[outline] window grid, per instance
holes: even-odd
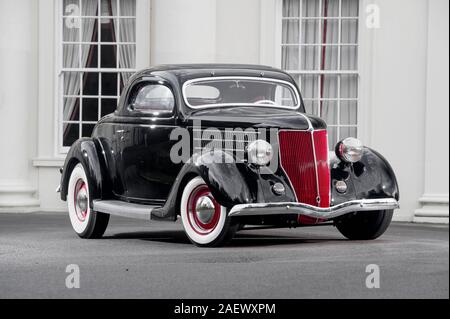
[[[342,76],[352,76],[356,77],[356,85],[358,85],[359,77],[357,68],[357,58],[358,44],[357,37],[355,43],[347,42],[343,41],[342,29],[343,21],[353,21],[356,26],[356,34],[358,31],[358,8],[355,16],[343,16],[343,0],[334,0],[338,3],[337,16],[325,16],[324,5],[329,5],[331,0],[316,0],[315,5],[318,1],[318,8],[319,16],[305,16],[307,12],[304,12],[305,6],[312,4],[306,0],[298,0],[298,16],[285,16],[285,6],[292,4],[292,0],[283,0],[282,20],[283,36],[287,32],[286,28],[288,28],[287,22],[298,22],[298,37],[295,42],[289,41],[288,35],[282,37],[281,50],[287,50],[287,48],[298,48],[298,58],[297,69],[286,68],[289,63],[284,60],[286,55],[282,53],[282,67],[297,81],[300,88],[306,87],[306,83],[312,79],[318,83],[311,83],[310,86],[317,86],[317,90],[313,89],[314,96],[303,97],[306,106],[311,105],[311,109],[307,107],[307,111],[323,118],[323,114],[324,102],[336,102],[336,123],[328,123],[328,126],[331,131],[335,130],[334,134],[329,134],[330,147],[333,148],[336,142],[345,137],[351,132],[357,135],[357,122],[349,124],[342,124],[341,113],[342,102],[356,103],[355,112],[358,110],[358,89],[356,89],[356,96],[350,97],[343,97],[341,93],[342,80]],[[354,48],[356,51],[356,61],[352,62],[356,65],[355,69],[343,69],[341,57],[342,48]],[[337,64],[336,69],[326,70],[322,59],[324,51],[329,48],[337,48]],[[335,76],[337,81],[336,94],[333,98],[329,98],[323,96],[323,85],[325,76]],[[314,51],[314,55],[318,57],[317,61],[311,70],[302,68],[302,60],[304,52],[303,48],[312,48]],[[318,32],[314,32],[313,37],[316,40],[309,43],[304,41],[304,31],[303,29],[308,22],[317,22]],[[324,33],[329,22],[337,22],[337,41],[329,43],[327,39],[328,34]],[[352,3],[358,7],[358,0]],[[358,114],[354,114],[355,121]],[[301,93],[304,95],[303,88]]]
[[[63,4],[61,18],[61,50],[60,71],[61,77],[59,114],[60,120],[59,142],[63,152],[67,151],[70,144],[65,141],[65,130],[67,125],[78,125],[78,138],[89,135],[97,121],[103,116],[102,105],[109,114],[112,105],[116,106],[125,83],[124,74],[127,78],[137,70],[133,64],[131,68],[123,67],[120,60],[121,46],[128,46],[134,54],[134,65],[136,52],[136,15],[121,15],[121,1],[136,1],[134,0],[60,0]],[[64,65],[64,48],[71,45],[79,46],[73,50],[78,51],[77,62],[78,67]],[[78,88],[78,94],[68,94],[65,90],[65,81],[69,73],[77,73]],[[102,62],[102,50],[107,46],[111,46],[115,55],[115,67],[103,67]],[[65,118],[64,111],[64,103],[65,99],[75,99],[79,109],[74,116],[75,120],[71,118]],[[129,41],[122,41],[121,26],[125,21],[130,22],[134,25],[134,39]],[[74,19],[78,24],[76,34],[72,39],[65,39],[64,31],[66,19]],[[92,36],[97,36],[89,41],[83,41],[83,20],[94,19]],[[87,94],[86,89],[86,79],[89,74],[97,74],[97,94]],[[96,67],[83,66],[83,46],[89,56],[92,50],[96,50]],[[97,108],[96,120],[83,118],[87,101],[93,101],[97,102],[89,107]],[[103,82],[108,82],[105,78],[108,74],[115,78],[115,92],[104,94]],[[111,31],[114,41],[102,41],[102,26],[105,22],[113,25]],[[104,15],[102,2],[111,3],[115,8],[117,15],[110,14]],[[83,15],[83,4],[96,6],[97,15]],[[78,14],[66,15],[66,5],[75,5],[79,9]],[[108,110],[106,103],[110,102]]]

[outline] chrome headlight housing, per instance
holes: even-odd
[[[271,160],[273,156],[273,149],[270,143],[266,141],[262,140],[255,140],[249,144],[247,150],[248,158],[248,162],[255,165],[259,166],[263,166],[268,164]]]
[[[345,162],[354,163],[360,161],[362,157],[363,151],[363,146],[360,140],[350,137],[341,141],[336,145],[335,152],[338,158]]]

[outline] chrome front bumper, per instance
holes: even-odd
[[[384,198],[382,199],[371,199],[355,200],[343,203],[327,208],[322,208],[306,204],[293,202],[269,203],[263,203],[241,204],[234,206],[229,213],[229,216],[233,217],[242,216],[260,216],[267,215],[294,214],[303,215],[315,218],[332,219],[352,212],[386,210],[390,210],[399,208],[399,204],[398,201],[392,198]]]

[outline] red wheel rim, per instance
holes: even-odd
[[[84,222],[85,221],[88,214],[88,205],[87,200],[88,196],[88,192],[86,183],[81,179],[79,179],[75,185],[74,194],[74,207],[76,214],[77,217],[80,222]],[[81,201],[85,201],[85,203],[81,203]]]
[[[212,232],[216,227],[218,223],[220,218],[221,208],[220,204],[215,200],[210,191],[207,185],[200,185],[193,190],[189,196],[186,209],[187,209],[187,215],[188,221],[191,227],[197,234],[202,235],[206,235]],[[213,204],[213,212],[208,220],[202,220],[199,216],[201,215],[197,209],[200,201],[206,201]]]

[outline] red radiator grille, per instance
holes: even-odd
[[[280,156],[281,164],[289,178],[293,187],[299,202],[321,207],[330,207],[330,171],[328,165],[328,151],[327,132],[323,130],[311,132],[303,131],[279,131]],[[319,197],[321,202],[316,201]]]

